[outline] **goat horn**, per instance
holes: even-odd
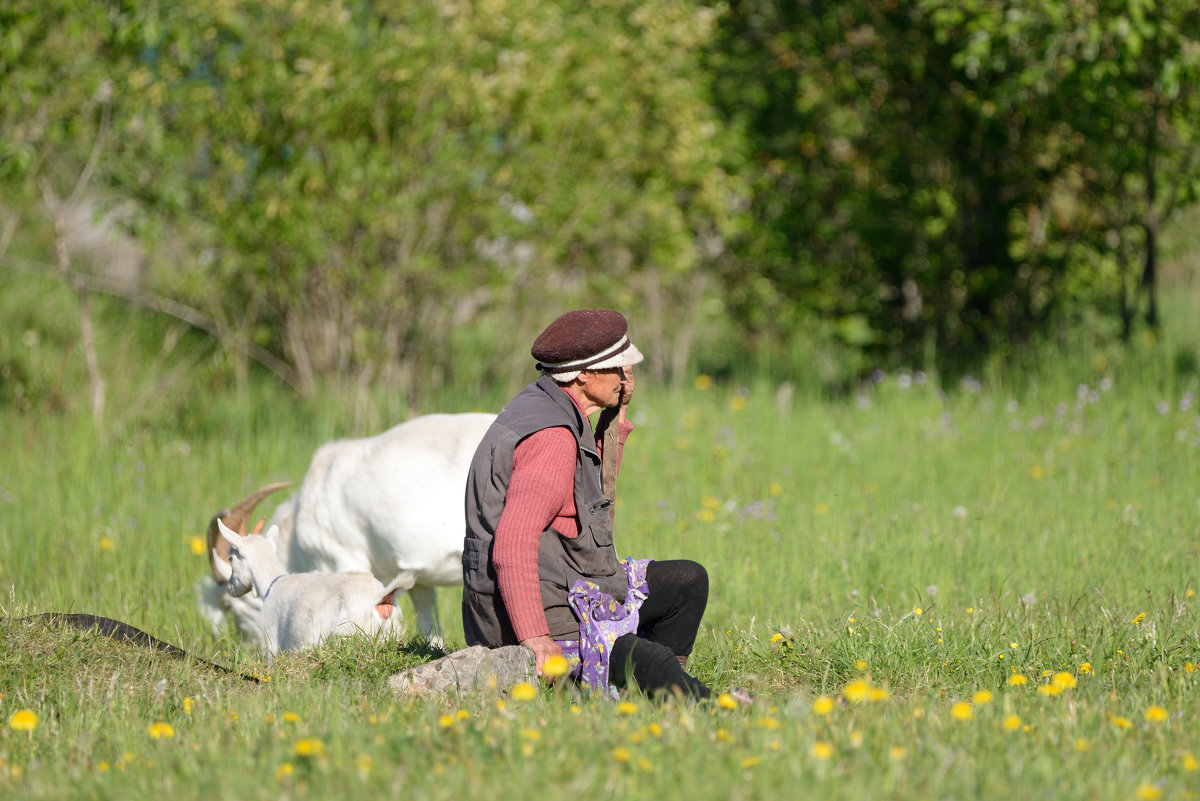
[[[229,560],[229,543],[220,535],[217,523],[218,518],[232,530],[240,534],[245,534],[246,522],[253,510],[265,497],[278,490],[292,486],[294,482],[279,482],[264,486],[248,495],[231,509],[223,509],[216,514],[209,523],[207,534],[210,566],[214,579],[219,583],[225,583],[217,569],[216,559]]]

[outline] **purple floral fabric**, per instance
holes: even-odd
[[[621,562],[628,576],[629,588],[624,603],[619,603],[610,595],[601,591],[594,583],[577,580],[568,594],[568,602],[580,621],[580,640],[558,641],[570,667],[569,675],[578,679],[584,690],[593,693],[606,692],[612,697],[617,697],[617,689],[609,683],[609,665],[611,648],[618,637],[631,633],[636,633],[639,622],[639,610],[648,593],[646,570],[651,559],[635,560],[630,556]]]

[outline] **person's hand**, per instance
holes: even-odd
[[[635,387],[635,381],[633,367],[630,366],[622,368],[626,378],[621,382],[620,411],[621,415],[624,416],[631,401]]]
[[[562,648],[548,634],[523,640],[519,643],[534,652],[536,660],[536,668],[537,674],[552,683],[556,676],[548,676],[543,673],[543,665],[550,656],[562,656]]]

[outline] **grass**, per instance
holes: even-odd
[[[714,387],[702,379],[682,393],[641,386],[619,492],[618,545],[624,555],[696,558],[711,571],[712,598],[691,668],[714,687],[746,686],[759,694],[752,708],[649,702],[635,694],[619,705],[545,689],[529,702],[490,694],[412,701],[390,695],[385,676],[431,655],[418,641],[396,647],[353,638],[267,665],[261,655],[233,640],[216,638],[197,613],[191,587],[207,570],[193,543],[214,510],[265,481],[300,477],[315,446],[330,436],[354,433],[341,418],[265,394],[270,411],[214,393],[210,402],[189,401],[204,420],[127,424],[98,437],[86,415],[0,409],[0,587],[0,798],[343,797],[348,793],[454,799],[492,794],[738,798],[817,795],[830,798],[1194,798],[1200,783],[1199,625],[1200,423],[1196,376],[1178,370],[1175,354],[1196,344],[1177,335],[1169,344],[1140,341],[1126,351],[1053,355],[1038,372],[941,390],[909,373],[891,374],[843,401],[761,385]],[[45,611],[87,612],[121,619],[198,655],[265,679],[257,684],[90,634],[17,619]],[[461,642],[456,590],[446,590],[438,603],[449,641]],[[147,379],[131,374],[120,379],[142,397]]]

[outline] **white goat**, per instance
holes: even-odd
[[[369,573],[347,571],[331,573],[288,573],[276,556],[277,527],[273,526],[263,535],[239,536],[218,520],[219,533],[228,542],[229,573],[226,577],[229,596],[240,597],[252,591],[263,601],[258,623],[263,635],[268,661],[283,651],[293,651],[317,645],[329,637],[358,633],[375,636],[398,637],[402,634],[402,617],[393,607],[393,593],[412,587],[414,577],[410,571],[402,573],[386,586]]]
[[[442,640],[436,605],[436,586],[461,586],[461,557],[465,532],[464,499],[467,470],[476,448],[495,415],[470,413],[429,415],[412,419],[374,437],[329,442],[318,449],[297,492],[278,507],[267,523],[278,527],[278,559],[288,572],[366,571],[383,581],[410,570],[415,581],[408,593],[416,610],[418,630],[435,643]],[[241,633],[265,648],[258,621],[261,600],[249,594],[234,599],[225,592],[228,544],[219,535],[218,520],[243,533],[255,505],[272,492],[288,484],[274,484],[254,492],[231,510],[221,510],[210,524],[208,538],[213,576],[196,585],[201,611],[219,633],[225,628],[227,610]]]

